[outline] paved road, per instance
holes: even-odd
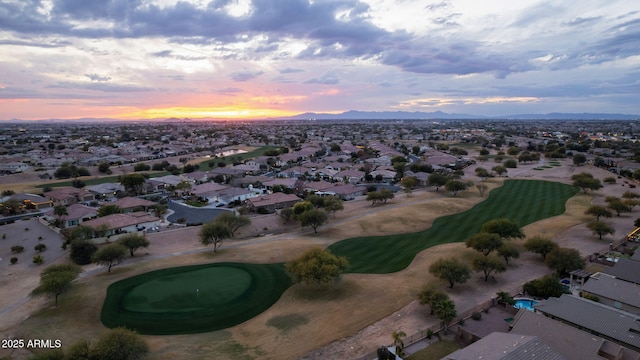
[[[174,212],[166,218],[171,222],[177,223],[178,219],[185,218],[188,225],[189,224],[200,224],[212,221],[223,212],[232,210],[227,209],[213,208],[198,208],[173,201],[168,203],[168,208]]]

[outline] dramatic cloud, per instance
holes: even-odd
[[[640,78],[640,2],[621,0],[576,3],[523,0],[519,2],[459,0],[453,1],[393,0],[206,0],[7,0],[0,2],[0,98],[17,100],[0,107],[0,118],[83,117],[92,114],[74,113],[74,101],[48,108],[47,98],[81,99],[101,93],[110,95],[104,103],[118,109],[118,104],[131,105],[131,92],[140,95],[136,100],[146,107],[130,113],[154,114],[220,104],[226,110],[218,112],[210,109],[207,113],[251,113],[250,109],[267,104],[283,114],[311,111],[378,110],[411,109],[500,114],[526,105],[526,110],[578,112],[580,103],[591,102],[590,110],[640,112],[640,104],[636,100]]]

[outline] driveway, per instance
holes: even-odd
[[[185,218],[187,224],[192,224],[192,225],[205,223],[213,220],[222,213],[231,210],[215,208],[197,208],[178,202],[172,201],[168,203],[168,208],[174,212],[166,218],[171,222],[177,223],[178,219]]]

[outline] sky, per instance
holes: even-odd
[[[640,1],[622,0],[541,1],[471,0],[188,0],[1,0],[0,5],[0,119],[43,119],[106,118],[121,119],[184,118],[254,119],[287,116],[306,112],[338,113],[350,110],[466,113],[487,116],[559,112],[640,114]]]

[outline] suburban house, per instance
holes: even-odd
[[[161,177],[151,178],[146,181],[152,185],[153,191],[160,191],[168,189],[177,185],[186,180],[181,177],[176,175],[167,175]]]
[[[258,212],[273,212],[276,210],[288,207],[292,207],[293,205],[302,200],[294,194],[287,194],[279,192],[277,193],[262,195],[248,199],[245,202],[251,211]]]
[[[352,169],[347,169],[349,170],[344,170],[337,173],[333,176],[333,180],[342,181],[348,183],[355,184],[361,182],[364,178],[366,172],[358,170]]]
[[[536,336],[566,359],[605,359],[636,360],[640,359],[640,353],[615,343],[603,337],[597,336],[590,332],[578,329],[559,321],[554,320],[543,315],[526,310],[520,310],[514,318],[511,324],[511,334],[515,334],[532,336]]]
[[[155,202],[135,197],[125,197],[108,204],[109,205],[116,205],[121,209],[123,213],[129,213],[139,211],[143,211],[147,212],[152,207],[156,206],[158,204]]]
[[[234,202],[243,202],[248,199],[258,196],[251,188],[226,187],[222,189],[211,193],[211,197],[208,198],[210,202],[215,202],[227,205]]]
[[[493,332],[480,340],[464,348],[458,350],[444,357],[443,360],[466,360],[487,359],[496,360],[519,359],[529,359],[531,358],[549,360],[564,360],[568,359],[561,355],[554,349],[536,336],[531,336],[508,333]]]
[[[85,222],[97,217],[97,209],[81,204],[76,203],[71,205],[66,208],[68,214],[59,217],[55,214],[53,209],[47,211],[44,215],[45,219],[49,221],[54,221],[59,218],[63,223],[61,225],[62,228],[69,228],[81,225]]]
[[[220,184],[213,182],[206,183],[194,186],[189,192],[193,195],[208,203],[215,202],[217,196],[217,192],[227,188],[228,186]]]
[[[611,267],[605,267],[603,270],[604,273],[611,275],[619,279],[637,284],[640,284],[640,262],[633,260],[623,258],[619,258],[615,265]]]
[[[83,189],[79,189],[71,187],[63,187],[61,188],[56,188],[50,191],[45,193],[44,196],[48,198],[56,205],[71,205],[77,203],[84,203],[96,200],[94,194],[90,192]]]
[[[118,193],[124,193],[125,189],[121,184],[117,183],[104,183],[91,186],[86,186],[84,189],[94,194],[97,199],[104,199],[102,200],[114,199]]]
[[[635,351],[640,351],[640,316],[636,315],[617,309],[583,298],[567,294],[563,294],[560,298],[550,298],[540,302],[534,306],[536,312],[540,312],[544,315],[590,333],[609,340],[619,345],[630,348]]]
[[[323,187],[321,191],[317,190],[315,194],[321,196],[336,196],[342,200],[352,200],[359,196],[363,196],[366,192],[366,188],[361,186],[357,186],[352,184],[348,184],[336,183],[329,187]]]
[[[105,236],[109,237],[109,236],[122,233],[133,233],[158,227],[161,219],[144,212],[135,212],[137,213],[121,214],[113,214],[87,221],[82,225],[90,227],[96,231],[105,231]]]
[[[4,163],[0,163],[0,173],[18,173],[29,170],[30,166],[26,163],[13,161],[13,162]]]
[[[597,273],[592,275],[586,283],[582,287],[583,296],[586,297],[588,295],[597,297],[599,303],[640,316],[640,285],[630,282],[625,281],[604,273]]]

